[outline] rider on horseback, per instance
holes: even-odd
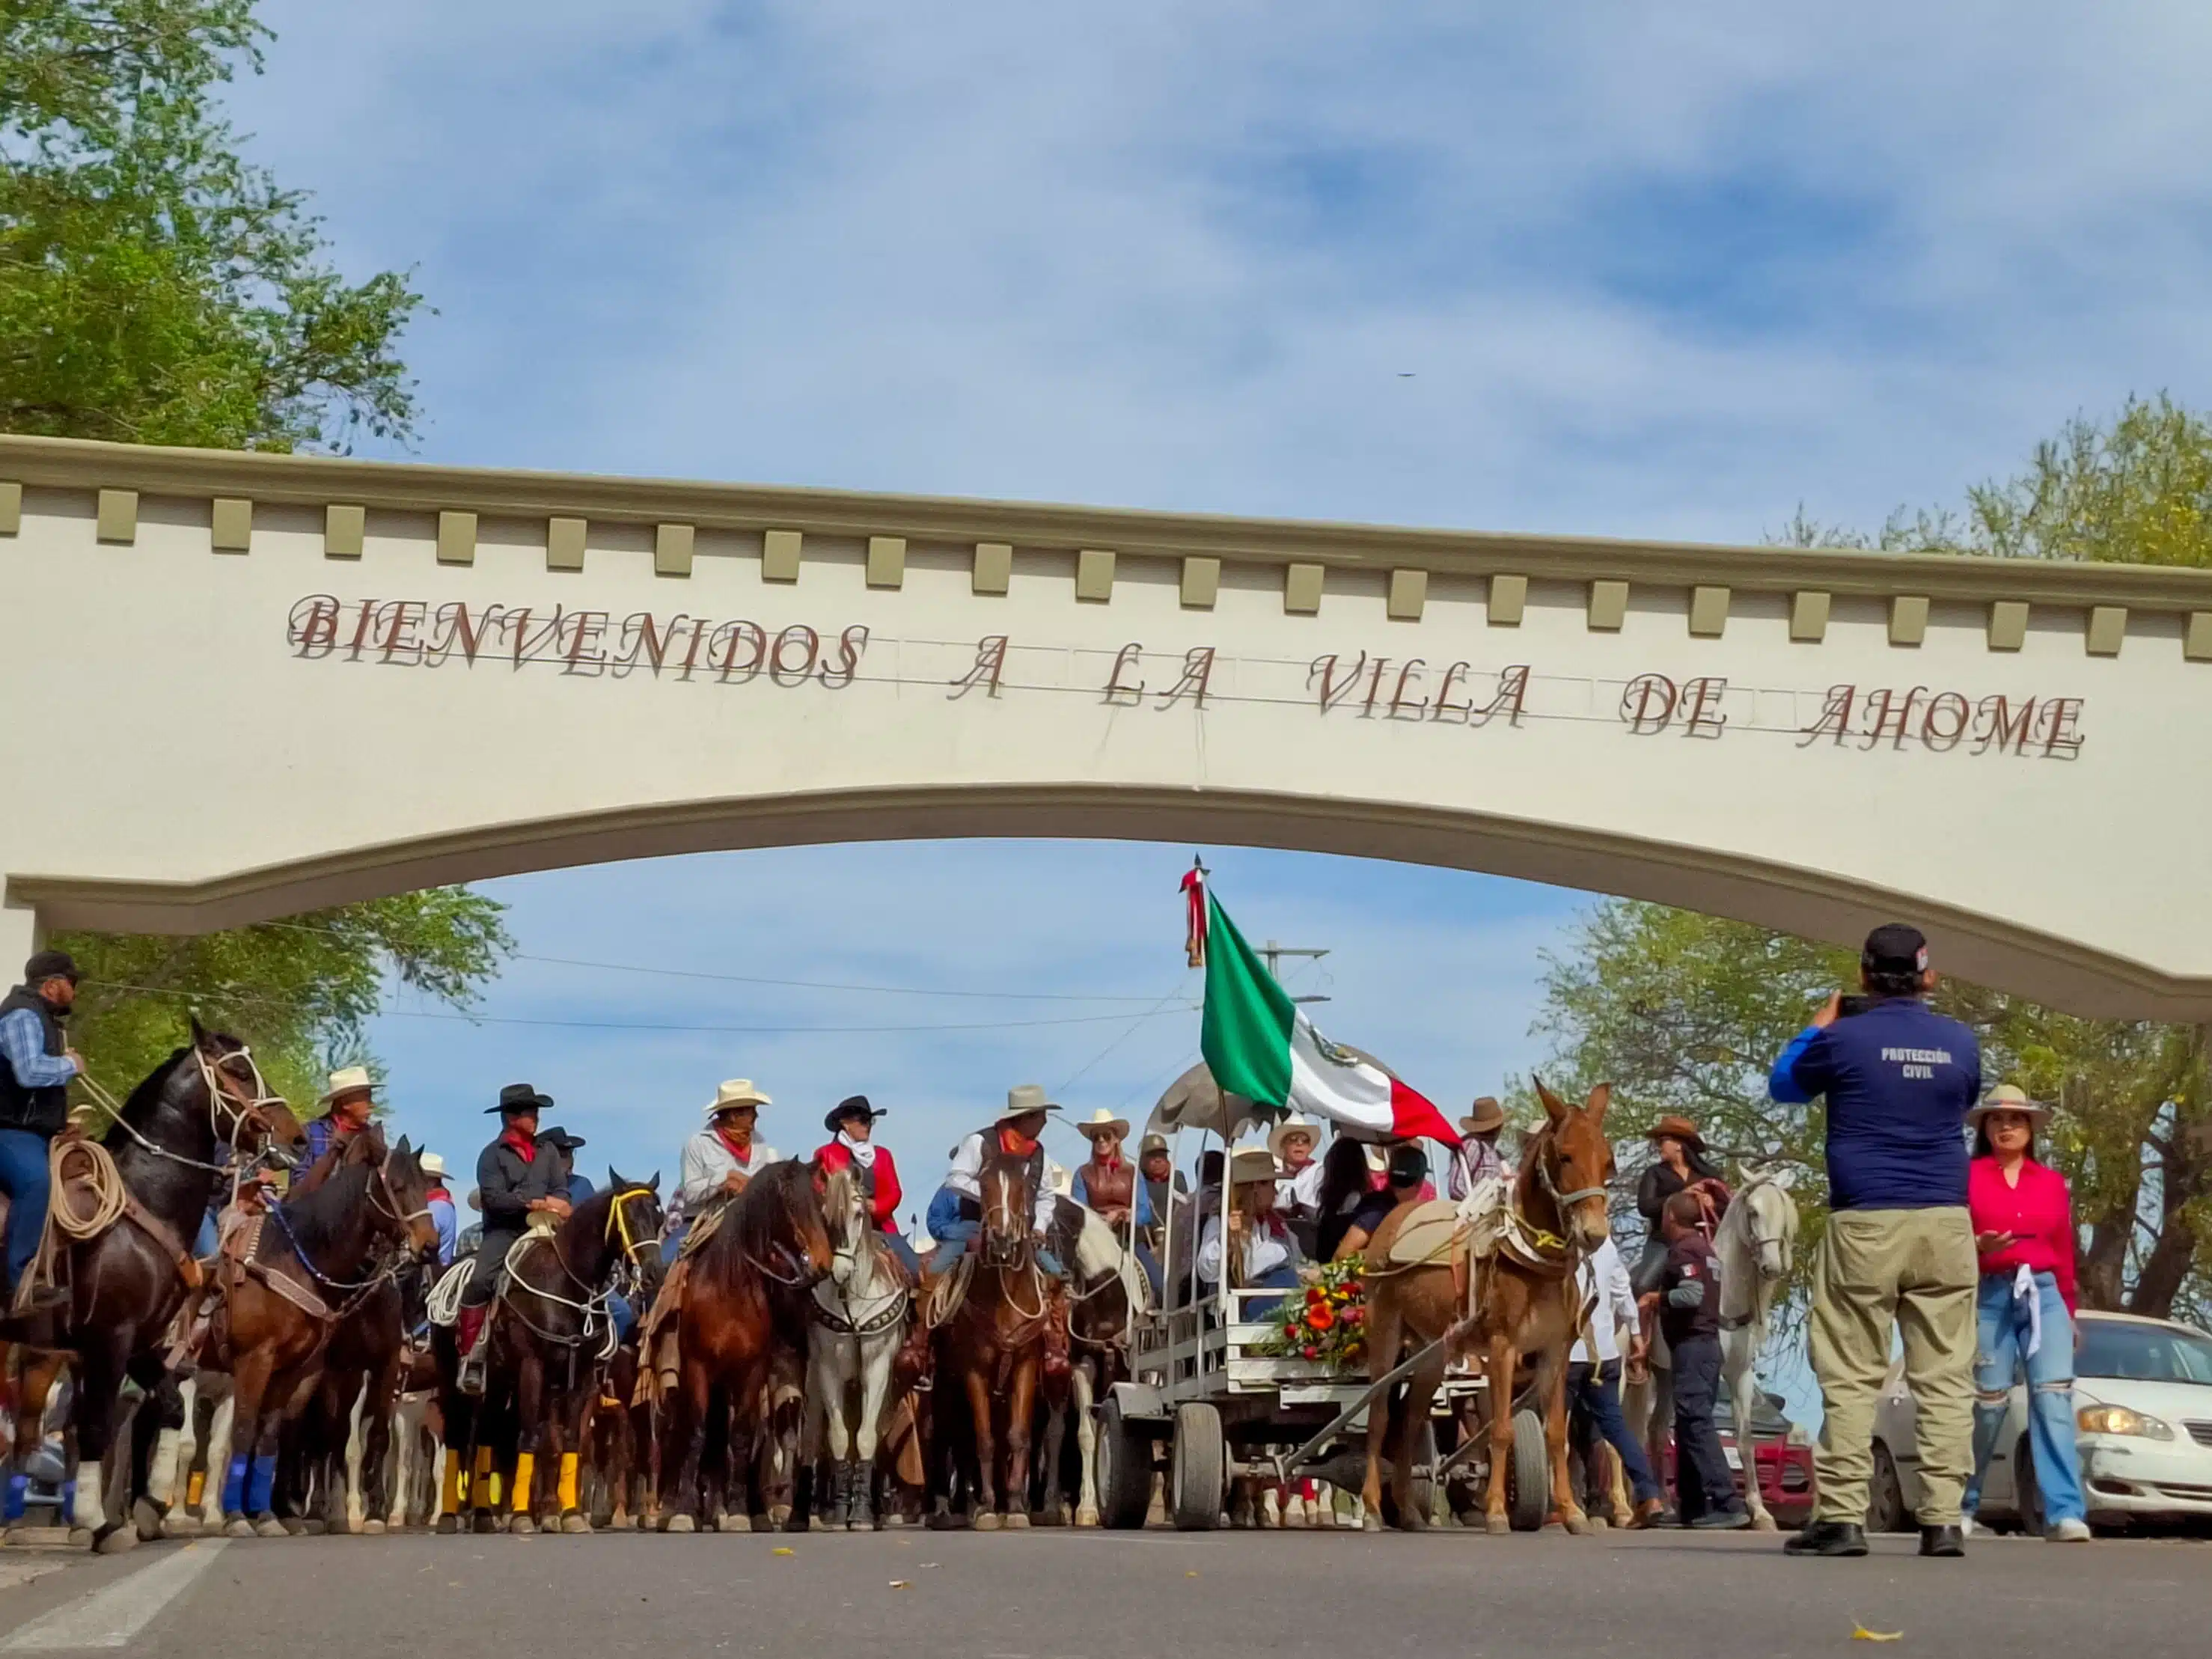
[[[969,1133],[955,1148],[951,1170],[929,1206],[925,1224],[938,1245],[927,1267],[926,1283],[947,1273],[981,1232],[983,1219],[980,1177],[986,1161],[994,1153],[1025,1160],[1027,1184],[1032,1194],[1036,1265],[1053,1280],[1045,1364],[1048,1374],[1064,1375],[1068,1364],[1068,1271],[1048,1243],[1048,1234],[1056,1212],[1060,1171],[1045,1153],[1038,1137],[1057,1104],[1048,1100],[1042,1085],[1025,1084],[1009,1089],[1006,1106],[989,1128]]]
[[[886,1113],[872,1107],[866,1095],[854,1095],[841,1102],[825,1117],[825,1127],[834,1138],[817,1152],[816,1161],[826,1170],[849,1170],[868,1200],[871,1219],[882,1236],[883,1243],[902,1264],[910,1279],[920,1279],[920,1260],[897,1225],[896,1210],[903,1195],[890,1151],[872,1142],[872,1125]]]
[[[460,1386],[471,1393],[481,1388],[483,1366],[482,1334],[507,1256],[537,1212],[549,1212],[557,1219],[569,1213],[569,1200],[556,1183],[566,1183],[566,1162],[555,1148],[541,1144],[538,1133],[538,1113],[554,1103],[526,1082],[503,1086],[496,1106],[486,1109],[501,1117],[502,1132],[480,1155],[477,1168],[479,1202],[484,1221],[471,1278],[462,1295],[456,1326],[457,1345],[461,1356]]]
[[[5,1240],[7,1308],[19,1291],[43,1240],[50,1201],[50,1144],[67,1123],[66,1085],[83,1067],[63,1036],[63,1024],[74,1001],[79,970],[66,952],[45,950],[26,963],[24,981],[0,1001],[0,1192],[7,1193],[11,1205]],[[64,1295],[52,1289],[27,1296],[27,1310],[58,1304]]]

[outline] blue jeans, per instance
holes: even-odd
[[[2034,1476],[2046,1525],[2067,1519],[2086,1520],[2086,1503],[2080,1480],[2073,1396],[2075,1339],[2074,1327],[2051,1273],[2034,1275],[2042,1336],[2036,1354],[2027,1356],[2031,1320],[2027,1302],[2014,1296],[2013,1273],[1984,1274],[1978,1292],[1978,1327],[1975,1382],[1974,1473],[1964,1492],[1963,1510],[1971,1516],[1978,1510],[1984,1475],[1996,1448],[2012,1387],[2023,1370],[2028,1387],[2027,1431]]]
[[[1261,1289],[1297,1290],[1301,1284],[1296,1267],[1286,1262],[1274,1267],[1238,1288],[1248,1291]],[[1265,1321],[1281,1306],[1284,1297],[1253,1297],[1243,1303],[1236,1318],[1240,1322]],[[1215,1292],[1215,1280],[1200,1280],[1201,1296],[1210,1299]]]
[[[913,1246],[904,1235],[894,1229],[886,1229],[880,1231],[879,1236],[884,1246],[901,1264],[911,1278],[919,1278],[921,1272],[921,1263]]]
[[[690,1223],[685,1221],[672,1228],[663,1238],[660,1248],[661,1257],[664,1266],[673,1265],[690,1228]]]
[[[1664,1494],[1652,1473],[1641,1443],[1628,1431],[1618,1393],[1623,1363],[1617,1357],[1597,1367],[1583,1361],[1571,1364],[1568,1369],[1567,1401],[1574,1425],[1588,1425],[1612,1445],[1620,1457],[1637,1504]],[[1595,1446],[1586,1432],[1573,1436],[1582,1443],[1586,1460]]]
[[[939,1217],[935,1204],[932,1205],[930,1234],[938,1243],[927,1267],[932,1274],[949,1268],[981,1232],[981,1221],[957,1217],[948,1220]],[[1050,1248],[1041,1246],[1036,1251],[1036,1265],[1048,1276],[1064,1280],[1068,1277],[1065,1267]]]
[[[50,1201],[49,1143],[47,1138],[25,1129],[0,1129],[0,1192],[5,1192],[11,1204],[5,1232],[6,1289],[10,1293],[36,1255],[43,1237]]]

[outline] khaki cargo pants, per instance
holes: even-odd
[[[1968,1212],[1964,1206],[1849,1211],[1834,1212],[1815,1265],[1809,1335],[1809,1358],[1822,1390],[1824,1419],[1815,1456],[1818,1519],[1862,1524],[1868,1509],[1875,1405],[1890,1363],[1893,1328],[1902,1331],[1905,1382],[1917,1407],[1916,1448],[1923,1490],[1918,1518],[1923,1525],[1958,1524],[1964,1486],[1971,1474],[1978,1262]]]

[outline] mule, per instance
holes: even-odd
[[[1378,1382],[1401,1363],[1404,1346],[1439,1344],[1407,1381],[1402,1412],[1387,1411],[1379,1400],[1369,1410],[1364,1525],[1371,1531],[1382,1526],[1382,1462],[1392,1425],[1401,1435],[1391,1463],[1391,1502],[1401,1528],[1423,1529],[1428,1520],[1412,1502],[1412,1475],[1424,1425],[1454,1350],[1467,1352],[1484,1378],[1490,1457],[1485,1504],[1485,1528],[1496,1534],[1510,1530],[1507,1501],[1517,1379],[1525,1361],[1534,1372],[1533,1393],[1543,1410],[1553,1507],[1571,1533],[1586,1534],[1589,1524],[1571,1489],[1567,1456],[1566,1357],[1586,1318],[1577,1274],[1578,1263],[1607,1235],[1607,1186],[1613,1172],[1613,1150],[1602,1130],[1611,1088],[1600,1085],[1582,1108],[1571,1107],[1536,1080],[1547,1121],[1528,1142],[1512,1187],[1507,1242],[1483,1262],[1469,1263],[1463,1237],[1449,1261],[1405,1267],[1389,1263],[1390,1245],[1419,1206],[1401,1206],[1379,1225],[1367,1249],[1364,1288],[1370,1377]],[[1477,1292],[1470,1300],[1463,1290],[1471,1272]]]
[[[1755,1529],[1773,1531],[1777,1525],[1764,1502],[1758,1477],[1753,1412],[1760,1402],[1756,1367],[1768,1337],[1772,1305],[1790,1270],[1798,1224],[1797,1210],[1790,1191],[1795,1172],[1784,1165],[1745,1170],[1742,1183],[1729,1203],[1713,1239],[1722,1289],[1719,1314],[1723,1379],[1733,1403],[1735,1440],[1744,1460],[1746,1502]]]

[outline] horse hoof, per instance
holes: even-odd
[[[1370,1509],[1362,1517],[1360,1525],[1364,1532],[1378,1534],[1384,1530],[1381,1517],[1376,1511]]]
[[[1062,1528],[1067,1523],[1064,1509],[1055,1506],[1024,1517],[1025,1523],[1047,1528]]]
[[[668,1517],[664,1522],[663,1530],[670,1534],[692,1534],[696,1528],[696,1522],[691,1516],[680,1514]]]
[[[480,1535],[492,1534],[500,1530],[499,1521],[488,1511],[477,1511],[472,1519],[471,1529],[474,1534]]]
[[[1583,1536],[1590,1534],[1592,1528],[1590,1521],[1583,1512],[1578,1510],[1569,1510],[1564,1516],[1563,1523],[1567,1532],[1571,1535]]]
[[[329,1531],[328,1522],[319,1520],[307,1520],[295,1517],[284,1520],[282,1524],[288,1536],[323,1535]]]
[[[369,1519],[362,1522],[359,1530],[363,1536],[381,1536],[386,1534],[388,1529],[387,1524],[385,1521],[378,1519]]]
[[[979,1532],[994,1532],[999,1530],[1001,1525],[1001,1517],[994,1512],[986,1512],[975,1516],[973,1523],[973,1529]]]
[[[273,1517],[265,1517],[253,1523],[252,1535],[265,1539],[281,1539],[293,1535],[286,1523]]]
[[[200,1535],[205,1528],[202,1522],[196,1517],[173,1513],[163,1517],[161,1536],[171,1539],[191,1539]]]
[[[572,1512],[562,1516],[560,1523],[560,1531],[565,1535],[579,1535],[588,1534],[592,1529],[590,1521],[580,1512]]]
[[[1772,1533],[1779,1529],[1771,1514],[1761,1512],[1753,1516],[1751,1529],[1758,1532]]]
[[[95,1553],[105,1555],[118,1554],[136,1547],[141,1540],[135,1525],[126,1523],[101,1528],[94,1534],[91,1547]]]
[[[256,1535],[252,1523],[242,1516],[230,1518],[224,1525],[223,1534],[226,1537],[236,1539],[252,1538]]]
[[[769,1530],[779,1532],[791,1530],[792,1507],[788,1505],[771,1506],[768,1513]]]
[[[437,1535],[448,1536],[457,1535],[459,1530],[459,1516],[453,1514],[441,1514],[437,1519],[434,1530]]]
[[[1490,1535],[1501,1536],[1509,1534],[1511,1530],[1510,1522],[1508,1516],[1502,1514],[1485,1516],[1485,1529]]]
[[[1004,1518],[1004,1524],[1007,1529],[1028,1529],[1031,1525],[1031,1519],[1028,1514],[1019,1511],[1008,1513]]]
[[[83,1549],[90,1547],[95,1537],[92,1529],[82,1527],[72,1526],[69,1531],[68,1544],[71,1549]]]
[[[831,1522],[824,1516],[817,1514],[810,1517],[808,1527],[809,1531],[819,1533],[827,1533],[832,1529]]]
[[[538,1528],[533,1517],[526,1514],[517,1514],[513,1518],[509,1530],[513,1534],[524,1536],[533,1535],[537,1533]]]
[[[1096,1528],[1102,1523],[1099,1511],[1093,1506],[1085,1505],[1078,1508],[1074,1524],[1079,1528]]]

